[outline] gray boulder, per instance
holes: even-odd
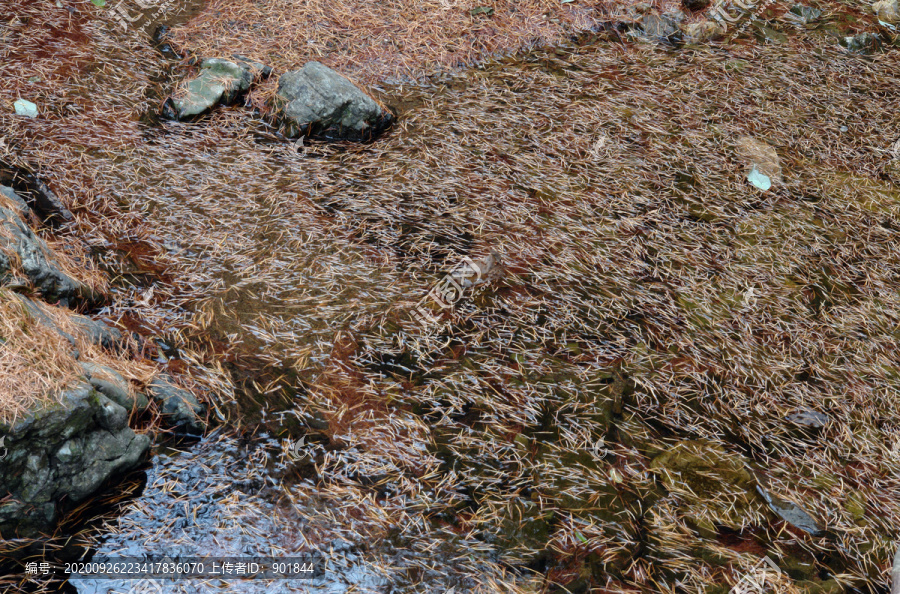
[[[205,421],[206,409],[191,393],[176,386],[168,375],[162,374],[152,381],[148,388],[148,393],[151,398],[160,403],[164,421],[171,426],[185,429],[188,433],[201,434],[205,429]]]
[[[0,194],[1,194],[15,204],[17,212],[21,218],[26,218],[30,212],[30,209],[26,201],[11,187],[0,185]]]
[[[247,91],[255,80],[260,77],[266,77],[271,73],[271,69],[264,65],[250,61],[238,56],[233,61],[219,58],[209,58],[202,62],[199,76],[183,84],[181,91],[167,101],[163,114],[171,119],[184,120],[193,118],[206,113],[215,106],[232,104]]]
[[[70,314],[70,318],[74,323],[79,332],[92,343],[112,349],[116,347],[123,339],[120,331],[107,325],[103,322],[78,314]],[[43,305],[21,294],[13,293],[22,303],[28,313],[43,325],[55,331],[76,347],[75,337],[60,328],[45,310]]]
[[[117,372],[109,367],[89,362],[80,362],[79,364],[84,372],[86,378],[93,388],[114,402],[128,411],[134,410],[141,412],[146,409],[149,404],[148,398],[142,394],[132,395],[128,382]]]
[[[60,223],[73,220],[74,216],[63,204],[50,188],[29,168],[25,164],[10,162],[0,159],[0,184],[13,190],[37,215],[51,223]]]
[[[343,76],[318,62],[313,61],[308,63],[300,69],[285,73],[280,77],[274,104],[276,117],[290,138],[300,135],[332,139],[359,140],[370,140],[385,130],[393,122],[393,115],[367,94]]]
[[[15,211],[0,206],[0,277],[12,278],[13,266],[9,255],[14,254],[18,256],[23,273],[45,298],[51,300],[81,298],[92,299],[96,297],[90,289],[61,271],[53,256],[52,252],[43,240],[37,236]]]
[[[128,411],[87,385],[82,385],[64,392],[59,402],[34,411],[12,425],[0,423],[0,538],[31,537],[52,527],[57,517],[56,504],[63,499],[67,502],[78,503],[94,493],[112,476],[130,469],[138,465],[151,444],[148,436],[135,434],[127,425]]]
[[[108,349],[114,349],[122,343],[123,337],[121,331],[99,320],[95,320],[87,316],[77,314],[73,314],[71,318],[81,334],[85,336],[92,344],[100,345]]]

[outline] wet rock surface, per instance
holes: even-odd
[[[93,388],[129,412],[133,411],[140,412],[146,409],[149,404],[148,398],[142,394],[135,392],[129,387],[129,383],[117,372],[109,367],[89,362],[80,362],[81,367],[84,371],[86,378]]]
[[[772,494],[761,485],[757,485],[756,488],[759,493],[767,503],[772,511],[776,513],[780,518],[789,524],[798,528],[814,536],[821,536],[823,532],[818,523],[808,512],[798,505],[792,502],[783,500]]]
[[[191,433],[198,434],[202,433],[205,427],[205,421],[206,407],[198,402],[195,396],[186,390],[179,388],[168,375],[162,374],[153,380],[148,387],[148,395],[159,403],[165,422],[171,426],[181,428]]]
[[[638,31],[649,38],[669,39],[681,33],[679,25],[684,19],[684,15],[680,13],[669,13],[660,15],[656,13],[648,13],[643,16]]]
[[[791,17],[796,17],[796,20],[798,20],[804,24],[808,24],[816,22],[823,15],[822,11],[816,8],[800,4],[797,4],[791,7],[790,12]]]
[[[656,456],[650,463],[650,469],[659,475],[664,487],[684,500],[685,509],[684,513],[699,531],[706,536],[714,535],[719,525],[739,530],[748,519],[758,515],[761,504],[754,491],[755,480],[741,457],[726,451],[721,446],[701,441],[683,441],[675,444],[671,449]]]
[[[393,115],[345,77],[318,62],[309,62],[303,68],[285,73],[279,78],[278,89],[274,102],[277,117],[287,128],[289,136],[325,137],[333,139],[370,140],[386,129],[393,120]]]
[[[19,198],[24,201],[41,217],[53,223],[59,223],[73,220],[74,216],[40,177],[24,165],[17,165],[0,160],[0,183],[16,192]]]
[[[115,349],[120,343],[123,338],[121,332],[117,329],[109,326],[102,321],[78,314],[71,314],[69,318],[83,337],[93,344],[99,345],[109,349]],[[53,330],[63,337],[75,348],[77,342],[74,336],[59,326],[45,310],[46,305],[20,294],[14,296],[21,301],[28,313],[45,326]]]
[[[799,427],[805,429],[820,430],[826,427],[833,420],[827,415],[817,411],[806,409],[801,409],[787,416],[786,420]]]
[[[0,206],[0,275],[10,276],[15,268],[9,258],[10,253],[18,257],[17,263],[27,278],[48,300],[94,298],[92,291],[86,286],[70,277],[59,268],[51,251],[43,240],[37,236],[15,211]]]
[[[219,58],[210,58],[203,60],[198,77],[185,82],[176,94],[166,102],[163,115],[171,119],[190,120],[207,113],[217,105],[228,105],[234,103],[249,90],[252,83],[261,78],[268,77],[272,70],[266,66],[240,57],[236,57],[230,60]]]
[[[300,557],[307,554],[312,562],[324,564],[325,572],[323,578],[295,580],[181,580],[167,583],[165,592],[188,594],[208,592],[215,588],[240,594],[270,594],[296,592],[299,584],[303,592],[329,594],[381,591],[389,586],[388,580],[378,572],[367,543],[355,543],[336,537],[327,538],[317,527],[272,502],[271,493],[280,488],[280,476],[287,468],[276,460],[276,451],[264,445],[277,446],[275,441],[247,445],[234,435],[218,434],[206,437],[188,451],[169,451],[163,448],[153,458],[147,473],[147,484],[140,497],[124,505],[112,531],[96,551],[95,558],[127,556],[214,557]],[[81,594],[112,594],[129,590],[132,581],[83,579],[71,580]],[[312,507],[317,503],[310,499],[307,504]]]
[[[855,35],[842,37],[839,42],[841,46],[845,48],[849,51],[864,54],[872,54],[882,50],[883,42],[879,35],[871,32],[864,32]]]
[[[776,149],[760,139],[747,136],[738,139],[736,143],[736,153],[746,166],[746,177],[752,184],[764,191],[768,190],[774,186],[778,186],[783,183],[782,175],[781,162]]]
[[[127,426],[128,414],[126,410],[88,385],[69,389],[62,395],[60,404],[51,405],[9,425],[0,425],[0,434],[4,439],[7,454],[0,462],[0,482],[7,497],[0,505],[0,532],[5,538],[32,536],[53,526],[57,516],[56,503],[63,500],[76,504],[94,493],[108,478],[136,466],[150,446],[149,436],[136,434]]]

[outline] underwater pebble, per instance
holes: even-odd
[[[15,113],[18,115],[28,117],[38,117],[38,112],[37,105],[29,101],[22,99],[18,99],[14,104]]]
[[[747,178],[754,186],[763,191],[766,191],[770,189],[772,184],[770,178],[760,172],[754,167],[748,175]]]
[[[815,411],[805,409],[791,414],[786,417],[787,420],[798,425],[811,428],[820,429],[825,427],[831,422],[831,418],[826,414]]]

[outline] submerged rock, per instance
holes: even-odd
[[[640,25],[640,31],[644,36],[653,38],[668,39],[680,32],[679,24],[684,20],[683,14],[679,13],[659,15],[658,14],[648,13],[643,16]]]
[[[541,556],[550,538],[552,513],[542,510],[539,505],[531,501],[520,499],[509,502],[511,503],[499,513],[498,530],[496,536],[496,544],[508,561],[516,561],[533,562]]]
[[[57,517],[56,503],[64,499],[72,503],[78,503],[97,491],[100,486],[111,477],[136,466],[150,446],[150,439],[145,435],[135,434],[127,425],[128,414],[126,410],[87,384],[65,391],[59,401],[36,411],[12,425],[0,424],[0,433],[7,453],[0,461],[0,534],[4,538],[34,536],[37,532],[51,529]]]
[[[767,190],[773,185],[780,185],[782,181],[782,171],[779,157],[775,148],[764,142],[748,136],[743,136],[736,141],[736,152],[745,165],[747,179],[755,186],[763,191]]]
[[[849,36],[841,38],[840,45],[849,51],[865,54],[875,53],[881,49],[882,45],[880,37],[876,34],[865,32],[853,36]]]
[[[900,21],[900,8],[898,0],[880,0],[872,5],[872,9],[877,15],[880,20],[887,23],[895,23]]]
[[[280,78],[274,102],[276,117],[286,130],[288,136],[324,137],[329,139],[370,140],[385,130],[393,122],[393,115],[367,94],[342,75],[318,62],[309,62],[303,68],[283,74]]]
[[[696,22],[688,23],[681,28],[688,39],[695,41],[702,41],[713,40],[722,37],[727,33],[727,29],[719,22],[712,20],[704,20]]]
[[[800,4],[792,6],[789,14],[793,16],[796,20],[801,22],[804,24],[809,24],[815,22],[821,17],[822,11],[818,9]]]
[[[755,36],[759,42],[772,43],[778,44],[787,43],[788,38],[784,33],[761,23],[754,23],[753,26]]]
[[[824,428],[831,422],[831,418],[827,415],[813,410],[801,409],[787,416],[786,419],[801,428],[808,429],[820,430]]]
[[[209,58],[202,62],[199,76],[182,85],[179,92],[167,101],[162,114],[171,119],[184,120],[193,118],[208,112],[215,106],[232,104],[248,90],[253,82],[261,77],[266,77],[271,73],[271,69],[265,65],[249,61],[237,55],[233,61],[219,58]]]
[[[756,489],[769,505],[770,509],[786,522],[814,536],[818,536],[822,535],[822,531],[815,520],[804,510],[797,505],[791,502],[782,500],[770,494],[761,486],[757,484]]]
[[[684,516],[705,536],[714,536],[717,524],[734,529],[740,529],[748,519],[764,508],[752,490],[756,482],[741,456],[733,454],[716,444],[703,441],[680,441],[668,450],[658,455],[651,461],[650,470],[658,474],[663,485],[667,491],[677,494],[685,503]]]
[[[15,211],[0,206],[0,279],[4,276],[11,277],[14,270],[13,262],[10,257],[18,258],[19,268],[44,297],[49,300],[81,298],[91,299],[95,297],[92,290],[67,275],[60,269],[49,248],[43,240],[37,236]]]
[[[170,426],[183,428],[190,433],[199,434],[203,433],[205,426],[205,420],[206,408],[189,392],[176,386],[167,374],[162,374],[153,380],[148,387],[149,396],[160,403],[164,419]]]

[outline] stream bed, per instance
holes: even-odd
[[[72,579],[66,587],[81,594],[207,592],[539,592],[564,584],[573,591],[727,591],[752,560],[771,555],[802,592],[885,592],[900,504],[900,465],[890,450],[900,430],[900,360],[896,354],[900,225],[900,190],[884,169],[899,127],[900,71],[893,48],[874,56],[850,53],[813,28],[774,45],[748,35],[728,45],[682,46],[588,34],[565,46],[536,49],[409,85],[380,85],[377,93],[400,117],[388,134],[370,144],[288,143],[249,107],[225,107],[196,123],[160,122],[154,116],[181,66],[150,46],[94,22],[99,42],[90,54],[91,73],[69,99],[88,111],[71,117],[71,138],[19,131],[48,162],[79,164],[52,174],[101,220],[80,230],[96,261],[114,277],[113,303],[96,314],[153,336],[157,358],[172,371],[201,362],[227,376],[234,389],[211,394],[220,426],[202,439],[155,446],[143,486],[77,539],[97,555],[274,556],[321,555],[327,575],[314,581],[142,582]],[[499,260],[495,273],[433,328],[409,319],[412,308],[462,259],[491,255]],[[781,176],[769,192],[749,184],[740,146],[747,136],[776,148]],[[158,24],[177,25],[203,5],[170,5]],[[813,430],[789,420],[810,409],[829,419]],[[788,501],[779,508],[766,502],[771,492]],[[102,116],[110,130],[87,126]]]

